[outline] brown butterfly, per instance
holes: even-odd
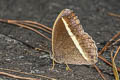
[[[84,31],[81,25],[80,26],[80,22],[78,18],[72,10],[68,9],[64,9],[58,16],[53,26],[52,35],[52,56],[53,60],[57,62],[58,63],[72,64],[83,65],[81,64],[90,65],[95,64],[97,62],[98,58],[97,48],[95,43],[91,36],[89,35],[85,32]]]

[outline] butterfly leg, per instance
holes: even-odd
[[[53,58],[52,61],[53,59],[52,64],[52,68],[49,70],[53,70],[55,66],[55,62]]]
[[[52,59],[52,68],[49,70],[53,70],[55,66],[55,61],[56,60]],[[42,51],[48,52],[44,50],[39,48],[35,48],[35,50]]]
[[[69,64],[66,64],[66,71],[72,71],[72,69],[69,69],[71,68],[67,65]]]

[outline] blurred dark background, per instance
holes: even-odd
[[[0,0],[0,18],[5,19],[29,20],[36,21],[52,28],[54,22],[56,18],[61,11],[62,10],[66,8],[72,9],[78,16],[85,31],[89,33],[93,38],[97,44],[98,49],[100,49],[105,45],[101,45],[101,43],[107,42],[111,37],[120,31],[120,19],[115,17],[109,16],[108,13],[111,12],[118,14],[120,14],[120,0]],[[63,64],[57,64],[55,70],[51,71],[49,69],[52,65],[52,61],[49,56],[49,53],[35,51],[24,44],[21,42],[24,42],[32,46],[37,47],[42,47],[51,48],[51,43],[42,37],[32,31],[21,28],[14,25],[4,23],[0,23],[0,63],[1,67],[12,69],[19,70],[27,72],[42,74],[59,79],[60,80],[99,80],[97,79],[101,80],[101,78],[96,70],[92,67],[86,66],[70,65],[71,69],[74,71],[70,72],[65,71],[65,65]],[[100,60],[99,60],[98,64],[97,64],[104,73],[105,77],[110,80],[114,79],[114,77],[112,73],[112,69]],[[15,79],[9,77],[1,76],[1,79],[6,80],[13,80]],[[110,57],[111,56],[104,55],[109,61]],[[40,31],[43,33],[45,32]],[[52,35],[47,35],[50,36]]]

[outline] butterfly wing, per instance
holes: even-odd
[[[97,49],[94,42],[90,36],[86,33],[84,31],[81,26],[77,17],[71,10],[67,9],[66,9],[62,11],[56,20],[54,26],[53,25],[52,40],[52,46],[53,58],[56,62],[60,63],[73,64],[80,64],[78,65],[85,64],[92,64],[96,63],[97,59]],[[91,43],[88,43],[89,42]]]

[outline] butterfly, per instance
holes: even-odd
[[[63,9],[65,10],[62,10],[60,14],[58,16],[54,23],[52,33],[52,58],[55,62],[60,63],[70,64],[83,65],[90,65],[95,64],[98,60],[98,55],[97,48],[95,42],[92,38],[88,33],[84,32],[84,30],[78,18],[72,10],[68,9]]]

